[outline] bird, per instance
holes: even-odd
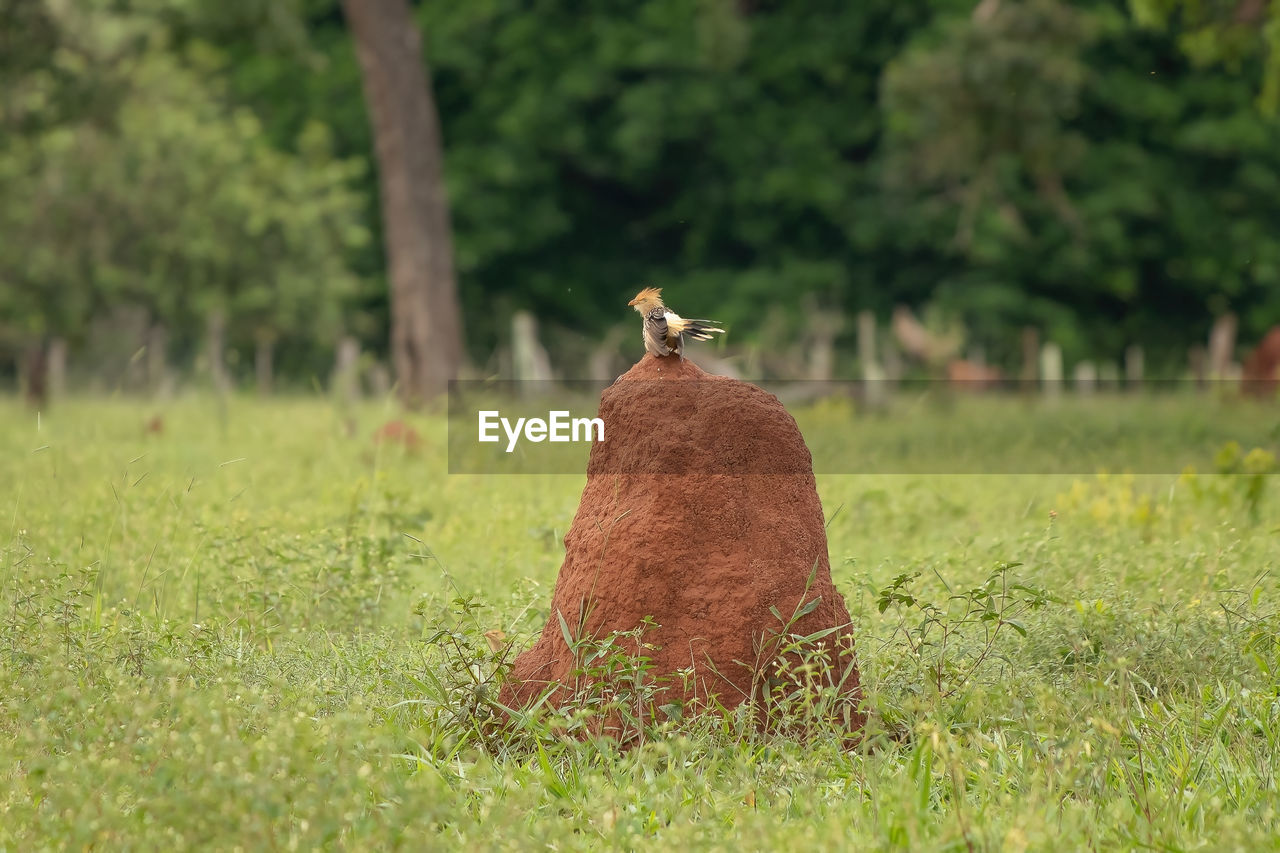
[[[646,351],[660,358],[675,353],[684,358],[684,339],[686,335],[693,340],[708,341],[716,334],[723,334],[725,330],[715,325],[716,321],[682,318],[664,305],[661,296],[661,288],[645,287],[629,303],[643,318],[642,334]]]

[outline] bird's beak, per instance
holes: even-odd
[[[627,304],[629,306],[633,306],[637,305],[638,297],[631,299]]]

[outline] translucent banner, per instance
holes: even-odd
[[[1189,467],[1230,472],[1231,446],[1275,454],[1280,444],[1280,407],[1270,395],[1244,395],[1239,384],[1161,381],[1083,392],[1069,386],[993,387],[987,384],[936,381],[755,383],[754,390],[720,379],[601,382],[452,382],[448,408],[448,466],[456,474],[583,474],[606,474],[737,475],[806,473],[833,474],[1092,474],[1104,471],[1142,474],[1179,473]],[[811,457],[787,452],[789,421],[779,417],[778,402],[793,417]]]

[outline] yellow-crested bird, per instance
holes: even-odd
[[[723,334],[724,330],[714,325],[715,321],[683,318],[665,306],[661,298],[661,288],[644,288],[629,303],[643,318],[643,338],[646,351],[659,357],[677,353],[683,358],[685,335],[694,340],[704,341],[711,340],[714,334]]]

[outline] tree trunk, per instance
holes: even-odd
[[[442,144],[438,118],[420,40],[407,0],[343,0],[344,12],[354,38],[362,75],[364,94],[374,136],[379,176],[380,199],[391,292],[391,350],[401,399],[412,406],[445,390],[448,381],[456,376],[462,360],[463,346],[448,206],[442,171]]]

